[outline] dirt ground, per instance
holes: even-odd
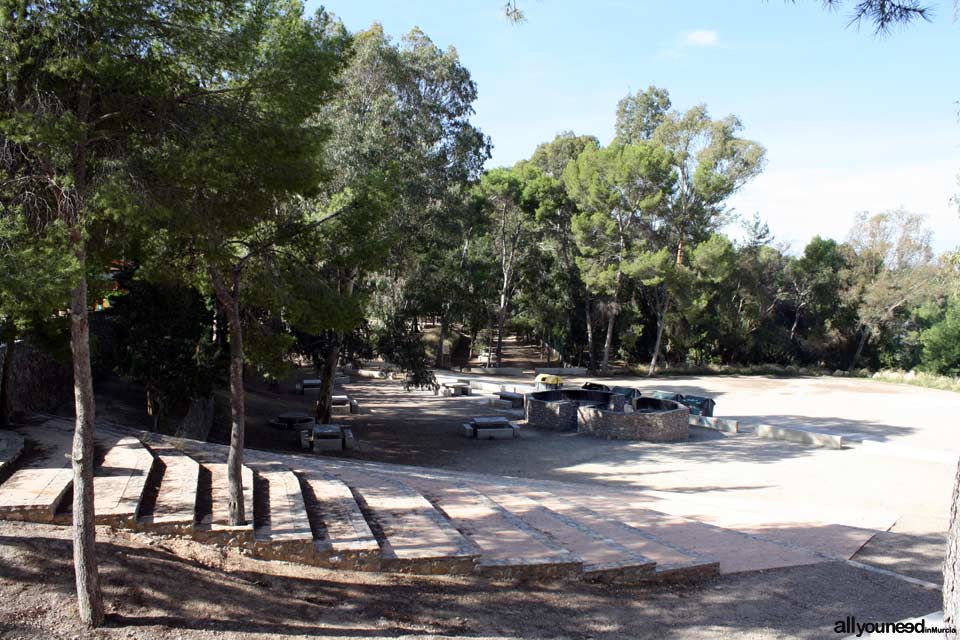
[[[378,637],[535,638],[834,638],[833,623],[851,614],[862,620],[899,620],[940,609],[940,593],[840,562],[729,576],[699,586],[615,587],[582,583],[498,583],[476,578],[424,577],[336,572],[254,559],[181,540],[101,530],[97,538],[109,618],[106,627],[90,634],[76,624],[68,528],[0,521],[0,638],[374,638]],[[950,466],[868,456],[859,450],[827,451],[745,435],[730,437],[694,428],[690,441],[674,445],[610,442],[575,435],[525,430],[520,440],[483,442],[460,438],[456,426],[471,416],[498,415],[482,397],[442,398],[427,392],[404,393],[398,382],[358,380],[347,387],[365,412],[341,418],[359,439],[357,459],[651,490],[680,497],[693,496],[717,504],[742,501],[893,510],[900,517],[890,532],[876,536],[854,559],[937,584],[953,470]],[[797,424],[864,433],[882,440],[960,449],[960,436],[942,416],[960,413],[960,395],[868,381],[720,377],[688,379],[633,380],[637,386],[671,388],[717,396],[718,415],[737,416],[747,425],[762,422]],[[266,422],[285,410],[311,411],[312,400],[283,389],[278,393],[259,388],[248,395],[248,447],[296,451],[297,434],[271,429]],[[101,399],[106,414],[132,425],[145,424],[135,392]]]
[[[616,587],[574,582],[505,584],[476,578],[426,577],[336,572],[282,563],[260,561],[231,552],[227,554],[189,541],[99,530],[98,552],[108,617],[105,627],[91,632],[77,625],[68,528],[5,522],[0,523],[0,637],[7,639],[173,639],[414,638],[535,639],[814,638],[833,637],[833,623],[851,614],[862,620],[894,620],[939,609],[939,594],[884,576],[860,570],[841,562],[732,576],[693,587]]]

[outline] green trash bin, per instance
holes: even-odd
[[[682,394],[667,391],[657,390],[643,392],[645,396],[660,399],[672,400],[678,402],[682,402],[684,397]]]
[[[680,402],[689,407],[692,415],[699,415],[708,417],[712,417],[715,405],[715,401],[707,397],[685,395]]]

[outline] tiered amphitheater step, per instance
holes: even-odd
[[[149,512],[141,517],[138,522],[139,526],[147,530],[165,533],[192,533],[195,524],[200,466],[198,462],[170,444],[158,438],[148,440],[148,445],[155,457],[160,476],[156,494]]]
[[[238,526],[229,525],[229,484],[226,446],[187,440],[176,440],[175,445],[200,464],[197,505],[197,519],[193,531],[194,537],[203,540],[248,546],[252,545],[254,537],[254,474],[252,469],[246,465],[242,466],[241,481],[243,493],[245,524]]]
[[[424,493],[452,522],[454,526],[480,548],[482,554],[477,565],[482,574],[500,578],[574,578],[582,573],[583,563],[579,558],[518,518],[485,495],[468,487],[418,481],[411,484]]]
[[[456,530],[451,524],[427,499],[400,481],[385,477],[371,477],[362,470],[340,466],[331,472],[351,487],[358,502],[371,524],[371,529],[381,540],[381,568],[386,571],[423,574],[468,574],[474,572],[481,551]]]
[[[263,523],[255,528],[255,553],[260,556],[271,559],[302,561],[305,556],[312,555],[314,551],[313,536],[298,478],[281,463],[250,462],[262,482],[265,498],[266,508],[261,519]]]
[[[492,500],[531,527],[535,528],[558,544],[567,549],[583,562],[583,575],[588,579],[607,582],[634,583],[656,579],[656,563],[648,557],[628,548],[613,538],[604,536],[582,521],[561,514],[518,492],[515,488],[499,485],[479,485],[479,489]]]
[[[574,495],[560,491],[559,495],[578,505],[591,509],[605,519],[619,521],[667,545],[689,550],[719,562],[721,574],[727,574],[817,563],[824,561],[825,557],[815,551],[797,546],[777,542],[765,538],[675,515],[660,512],[631,505],[629,499],[616,493],[588,496]]]
[[[303,496],[314,537],[315,554],[308,556],[308,562],[322,566],[355,570],[374,571],[380,569],[380,547],[348,486],[342,482],[314,469],[306,469],[299,472]]]
[[[102,427],[96,430],[95,436],[97,443],[104,451],[103,461],[95,468],[94,489],[94,498],[96,523],[114,526],[131,526],[135,524],[150,471],[154,461],[153,456],[136,437]]]
[[[608,539],[615,539],[619,545],[656,563],[656,571],[654,577],[657,581],[692,581],[717,576],[719,572],[719,562],[689,549],[668,541],[655,533],[656,527],[651,531],[628,525],[619,518],[605,517],[595,511],[549,492],[528,490],[523,493],[546,507],[559,514],[580,523]]]
[[[21,460],[20,465],[0,487],[0,518],[41,522],[52,522],[57,511],[72,484],[72,471],[70,455],[72,440],[72,423],[62,420],[50,420],[31,429],[30,433],[33,449]]]
[[[139,526],[149,530],[191,533],[204,542],[241,544],[266,557],[340,568],[434,574],[479,573],[495,577],[562,578],[578,576],[617,583],[703,579],[719,572],[730,573],[821,562],[827,557],[813,548],[802,547],[806,538],[780,540],[707,523],[671,499],[652,494],[544,481],[511,479],[372,463],[355,463],[247,450],[243,475],[246,526],[229,527],[226,446],[141,433],[145,446],[120,429],[106,427],[97,429],[99,462],[95,477],[98,521],[126,525],[142,510]],[[0,517],[52,522],[71,485],[70,451],[73,423],[66,420],[51,420],[28,428],[25,452],[0,487]],[[1,432],[0,462],[22,448],[19,437]]]

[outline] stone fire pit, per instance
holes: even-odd
[[[608,439],[637,440],[664,442],[686,440],[688,436],[690,409],[674,401],[644,397],[636,398],[634,412],[624,412],[625,399],[623,395],[606,391],[578,389],[561,389],[536,392],[527,395],[525,406],[527,425],[538,428],[561,431],[576,431]]]

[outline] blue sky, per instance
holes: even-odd
[[[951,2],[940,0],[933,23],[918,23],[885,37],[875,37],[870,26],[847,27],[847,13],[823,11],[819,0],[790,3],[778,0],[519,0],[529,20],[513,26],[501,15],[502,0],[331,0],[324,5],[355,32],[377,21],[396,39],[417,25],[441,47],[454,46],[479,87],[475,123],[493,139],[494,151],[489,166],[505,165],[530,156],[536,146],[564,130],[596,135],[605,144],[612,138],[616,103],[625,94],[654,84],[668,89],[677,109],[704,102],[715,117],[736,113],[744,124],[743,135],[762,143],[769,151],[765,172],[729,202],[745,218],[757,211],[769,224],[776,237],[798,251],[815,234],[844,239],[858,210],[879,211],[900,206],[928,215],[938,252],[960,246],[960,215],[949,197],[960,191],[960,123],[958,119],[960,44],[960,22],[953,20]]]

